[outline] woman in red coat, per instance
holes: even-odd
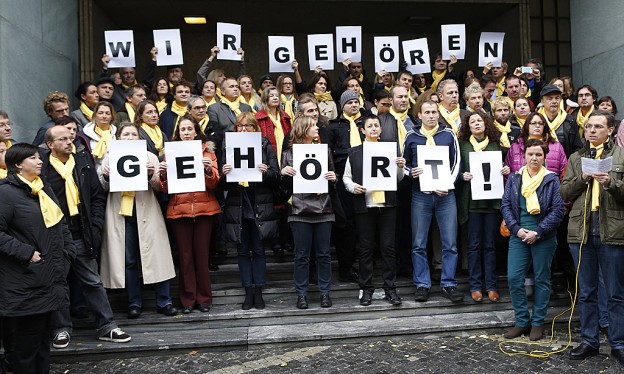
[[[171,194],[166,216],[171,220],[171,224],[177,244],[180,258],[180,284],[179,297],[185,314],[191,313],[194,307],[203,312],[208,312],[212,303],[211,281],[208,269],[210,237],[215,215],[221,212],[220,206],[214,194],[214,190],[217,186],[219,181],[219,175],[214,143],[206,141],[200,127],[187,114],[179,119],[172,141],[180,141],[202,140],[203,146],[203,159],[205,184],[206,190],[201,192]],[[159,164],[159,173],[161,190],[168,192],[166,160]]]

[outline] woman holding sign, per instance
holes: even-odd
[[[550,297],[551,264],[557,245],[556,232],[564,217],[564,204],[559,192],[560,184],[558,176],[543,166],[548,152],[548,145],[540,139],[528,139],[524,151],[526,165],[516,174],[511,174],[506,184],[501,206],[502,215],[511,233],[508,258],[508,285],[517,324],[503,336],[511,340],[530,331],[529,340],[540,340],[543,336],[543,326]],[[524,284],[525,275],[531,264],[535,277],[535,290],[532,316],[530,316]]]
[[[338,112],[336,104],[333,99],[331,92],[327,90],[330,85],[329,78],[325,72],[321,71],[315,73],[310,81],[307,85],[308,92],[312,93],[318,101],[319,110],[321,115],[328,118],[329,120],[334,119],[338,116]]]
[[[153,153],[147,151],[147,173],[149,177],[149,191],[109,192],[105,215],[100,272],[105,288],[125,288],[129,298],[128,318],[132,319],[140,317],[142,310],[141,287],[141,276],[143,284],[152,284],[156,295],[157,312],[169,316],[178,315],[178,310],[173,306],[170,290],[169,279],[174,278],[175,273],[168,236],[160,206],[154,192],[159,190],[159,180],[156,171],[158,159]],[[136,125],[128,122],[122,122],[118,128],[116,136],[118,140],[139,140],[139,130]],[[111,170],[109,163],[109,153],[103,158],[101,182],[105,190],[109,190],[109,177]],[[156,106],[150,104],[146,107],[152,107],[157,112]]]
[[[279,233],[278,220],[274,207],[273,191],[278,188],[280,179],[277,158],[272,146],[267,137],[262,137],[262,161],[257,167],[262,173],[262,182],[235,182],[225,183],[226,179],[222,179],[221,186],[228,191],[225,203],[225,236],[227,241],[237,243],[238,263],[242,285],[245,290],[245,299],[242,305],[242,310],[248,310],[252,307],[262,309],[266,306],[262,296],[262,289],[265,284],[265,276],[266,262],[263,241],[277,239]],[[238,132],[260,132],[260,127],[253,114],[248,112],[242,112],[237,118],[234,129]],[[224,177],[232,171],[232,165],[224,164],[222,168]],[[266,96],[269,89],[263,91],[262,96]],[[277,96],[277,105],[279,105],[279,96]]]
[[[374,291],[373,278],[373,255],[376,245],[376,236],[379,240],[379,245],[383,263],[382,275],[386,301],[393,305],[399,305],[403,302],[396,292],[395,227],[396,217],[397,195],[396,191],[369,191],[363,186],[364,160],[363,145],[358,145],[350,150],[344,171],[343,180],[346,190],[356,196],[353,200],[354,207],[357,242],[360,250],[359,259],[359,285],[362,290],[360,305],[367,306],[371,304]],[[366,142],[377,142],[382,130],[378,116],[371,115],[364,118],[363,123],[363,131]],[[401,157],[396,157],[395,162],[397,169],[397,183],[403,179],[404,174],[402,170],[405,165],[405,159]]]
[[[500,199],[486,200],[473,200],[471,192],[471,182],[473,178],[469,161],[471,152],[494,151],[501,151],[499,140],[501,135],[488,115],[481,112],[472,112],[464,121],[460,129],[459,134],[461,161],[461,174],[463,182],[460,186],[460,193],[458,201],[458,221],[460,225],[467,223],[468,237],[468,259],[469,283],[472,299],[476,302],[483,301],[482,268],[485,280],[485,290],[491,302],[497,302],[500,298],[497,287],[495,237],[500,224]],[[503,175],[509,175],[510,169],[506,166],[499,172]]]
[[[219,176],[214,142],[207,142],[199,126],[188,114],[180,118],[172,140],[177,141],[184,141],[201,140],[203,156],[205,191],[171,194],[167,210],[167,218],[170,219],[172,229],[175,237],[180,258],[180,287],[179,294],[184,314],[191,313],[194,307],[203,313],[208,312],[212,303],[211,280],[208,270],[209,250],[215,215],[221,212],[220,206],[214,194],[219,181]],[[167,169],[167,161],[162,161],[158,167],[161,191],[168,192]]]
[[[332,302],[330,298],[331,269],[330,240],[332,225],[335,220],[331,200],[329,193],[293,193],[290,200],[288,221],[291,227],[295,243],[295,262],[294,275],[295,287],[298,298],[296,305],[298,309],[308,309],[308,301],[307,301],[310,253],[313,245],[316,251],[318,284],[321,295],[320,299],[321,307],[328,308],[332,306]],[[293,145],[302,144],[313,144],[318,137],[318,128],[314,118],[302,116],[294,121],[290,136],[289,148],[282,154],[282,167],[281,171],[283,187],[289,191],[293,191],[293,178],[299,171],[293,168]],[[331,155],[328,151],[328,172],[322,177],[332,183],[336,183],[336,176]],[[335,188],[331,184],[328,188]]]

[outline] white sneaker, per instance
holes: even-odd
[[[61,331],[56,334],[56,335],[53,340],[52,346],[56,349],[62,349],[66,348],[69,344],[70,340],[70,336],[69,332],[65,331]]]
[[[131,340],[131,337],[119,328],[115,328],[105,335],[99,337],[99,340],[118,343],[123,343],[127,342]]]

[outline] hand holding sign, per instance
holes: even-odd
[[[501,199],[504,191],[504,185],[503,176],[505,172],[509,173],[509,167],[503,167],[502,160],[502,153],[499,151],[485,151],[483,152],[469,152],[470,174],[470,179],[466,179],[466,175],[464,175],[464,180],[469,180],[471,184],[471,192],[473,200]]]

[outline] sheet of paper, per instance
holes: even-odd
[[[581,158],[582,172],[587,174],[600,173],[610,172],[612,169],[612,157],[608,157],[605,159],[599,159],[597,160],[589,158]]]

